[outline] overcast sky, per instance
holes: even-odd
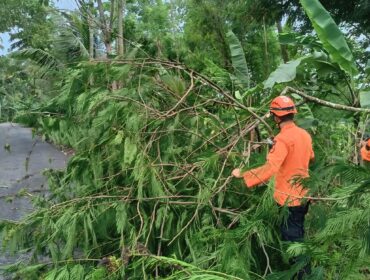
[[[60,9],[72,10],[76,8],[77,7],[76,4],[75,0],[54,0],[56,7]],[[9,39],[9,35],[6,33],[0,33],[1,42],[0,43],[4,48],[2,49],[0,49],[0,55],[3,55],[7,53],[9,49],[10,45]]]
[[[62,9],[66,9],[71,10],[76,8],[77,7],[76,5],[76,1],[74,0],[54,0],[55,3],[58,8]]]

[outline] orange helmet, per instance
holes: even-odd
[[[295,114],[297,113],[294,102],[288,97],[286,96],[279,96],[275,98],[274,98],[271,103],[270,106],[270,112],[274,114],[279,117],[292,113]]]

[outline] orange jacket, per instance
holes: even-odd
[[[366,143],[361,149],[361,156],[362,160],[366,161],[370,161],[370,150],[367,150],[366,147]],[[368,145],[370,141],[370,140],[368,140]]]
[[[244,182],[249,188],[266,182],[275,174],[275,185],[274,198],[279,205],[299,206],[301,202],[301,198],[306,195],[307,191],[299,182],[299,178],[308,177],[309,160],[314,158],[314,153],[312,147],[312,140],[310,135],[303,129],[298,127],[292,122],[283,126],[280,132],[274,139],[274,145],[267,156],[267,162],[261,167],[243,173]]]

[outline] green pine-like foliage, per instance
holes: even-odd
[[[232,178],[231,171],[236,167],[250,168],[262,164],[269,149],[264,140],[271,134],[271,122],[263,123],[255,117],[266,115],[270,100],[281,92],[286,84],[305,90],[311,95],[336,102],[357,100],[343,88],[355,83],[356,77],[351,77],[330,59],[330,52],[313,38],[311,44],[297,36],[289,43],[297,57],[273,71],[277,60],[268,57],[280,51],[267,43],[276,44],[276,35],[263,19],[263,28],[250,30],[247,37],[238,36],[246,27],[235,28],[235,33],[228,30],[231,20],[215,13],[218,3],[231,11],[231,1],[201,1],[202,7],[212,15],[208,22],[200,16],[197,1],[189,1],[187,15],[193,19],[184,26],[185,37],[194,36],[184,43],[179,34],[171,34],[168,27],[168,7],[159,0],[153,7],[148,4],[137,19],[133,16],[126,19],[127,33],[142,44],[127,42],[124,56],[87,60],[87,17],[66,15],[66,20],[53,13],[53,20],[66,23],[58,26],[55,33],[54,50],[29,48],[12,57],[33,69],[26,74],[39,77],[33,81],[1,79],[1,104],[9,105],[5,113],[14,120],[31,126],[47,140],[74,150],[65,170],[45,170],[51,192],[45,197],[34,197],[34,211],[20,221],[0,221],[3,248],[11,253],[26,252],[27,259],[3,268],[12,279],[93,279],[186,279],[191,280],[288,279],[309,261],[313,267],[310,279],[365,279],[369,276],[370,256],[369,168],[357,165],[357,130],[365,130],[366,114],[333,111],[293,95],[300,107],[296,122],[313,135],[316,158],[310,169],[310,177],[302,182],[310,189],[311,205],[306,220],[306,240],[301,243],[285,243],[280,240],[279,227],[286,216],[288,209],[278,207],[273,199],[274,181],[260,188],[246,189],[242,181]],[[194,31],[205,25],[210,28],[222,19],[223,24],[203,35]],[[7,70],[18,69],[4,58],[2,76],[8,77]],[[262,86],[266,70],[274,73],[267,79],[269,86]],[[300,259],[296,265],[290,267],[289,260],[292,256]],[[282,69],[288,71],[289,77],[281,78]],[[179,52],[174,51],[175,42],[182,45]],[[265,58],[257,46],[264,46]],[[247,39],[260,38],[258,44]],[[251,148],[256,143],[262,144],[258,149]],[[336,56],[342,55],[338,47]],[[27,94],[32,88],[34,95]],[[211,41],[213,47],[206,49]],[[245,46],[254,47],[245,51]]]
[[[363,168],[335,162],[323,168],[326,163],[320,159],[321,153],[317,152],[318,162],[313,166],[311,179],[305,182],[311,188],[313,197],[325,198],[312,204],[307,221],[308,234],[306,242],[301,244],[282,244],[279,240],[278,227],[284,215],[272,200],[273,182],[267,187],[247,191],[240,181],[231,180],[230,173],[233,167],[246,163],[255,164],[262,161],[267,151],[267,147],[258,153],[243,155],[250,140],[240,132],[240,128],[251,127],[255,121],[246,111],[235,109],[232,102],[211,88],[201,77],[185,68],[180,72],[172,70],[179,65],[168,62],[155,61],[136,65],[128,61],[113,65],[84,63],[71,71],[61,87],[59,95],[38,110],[50,113],[36,116],[39,132],[52,141],[73,147],[75,153],[70,159],[66,171],[48,170],[50,196],[36,199],[36,210],[22,221],[2,223],[4,246],[15,252],[33,247],[30,264],[20,263],[16,275],[23,279],[28,275],[44,275],[45,279],[69,279],[72,275],[78,279],[104,279],[98,277],[141,279],[261,279],[284,279],[289,273],[294,274],[294,267],[289,270],[288,257],[304,254],[310,256],[316,275],[336,277],[361,277],[369,262],[369,216],[368,171]],[[112,92],[108,88],[114,75],[121,75],[122,71],[126,72],[125,87]],[[38,256],[50,256],[50,262],[39,264]],[[167,84],[170,77],[181,87]],[[21,118],[35,118],[33,114],[28,115],[20,113]],[[98,265],[105,258],[109,259],[105,265]],[[59,108],[65,108],[62,115],[51,114],[61,112]],[[88,85],[92,76],[95,85]]]

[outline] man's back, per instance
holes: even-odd
[[[275,192],[274,196],[277,202],[282,205],[288,200],[290,206],[295,206],[300,205],[300,200],[298,199],[305,195],[308,191],[303,189],[299,182],[300,178],[308,177],[309,162],[314,156],[311,136],[303,129],[298,127],[292,122],[282,127],[281,131],[275,138],[275,142],[281,142],[284,144],[286,151],[284,149],[280,149],[282,154],[286,153],[284,161],[281,164],[276,174]],[[272,154],[276,151],[271,151],[268,157],[268,161],[270,161],[270,154]]]
[[[301,204],[301,199],[307,192],[299,183],[299,179],[308,176],[308,168],[309,162],[314,156],[311,137],[306,131],[296,126],[293,121],[283,125],[280,132],[274,139],[275,144],[268,154],[266,163],[262,166],[243,173],[244,180],[247,187],[252,187],[262,183],[266,183],[272,176],[276,177],[274,197],[277,203],[281,205],[298,206]]]

